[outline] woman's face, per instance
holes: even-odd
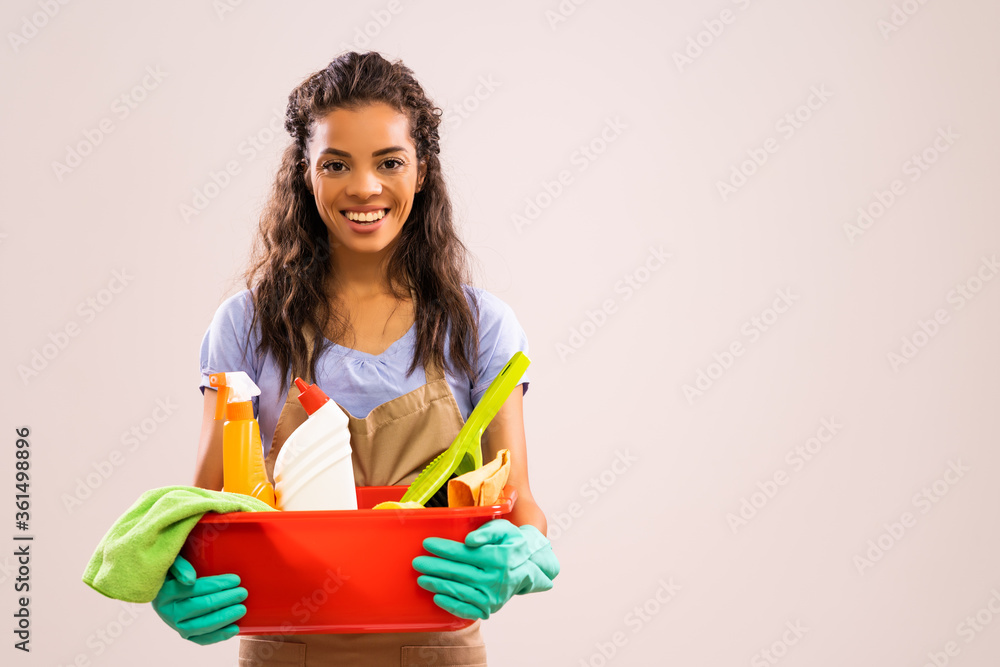
[[[327,227],[333,252],[379,253],[396,239],[411,210],[415,192],[420,191],[426,168],[417,164],[415,147],[411,141],[408,117],[383,103],[374,103],[355,110],[337,109],[315,122],[311,139],[307,146],[308,163],[305,167],[305,182]]]

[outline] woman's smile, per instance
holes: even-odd
[[[375,231],[380,228],[392,209],[385,206],[385,208],[367,206],[369,207],[354,207],[340,211],[347,223],[349,228],[358,233],[370,233]]]

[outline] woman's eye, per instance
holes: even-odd
[[[340,161],[331,161],[325,163],[322,165],[325,170],[330,170],[339,173],[347,169],[347,165]],[[395,170],[405,166],[405,162],[398,158],[389,158],[383,162],[383,165],[387,165],[390,170]],[[335,166],[344,168],[341,168],[334,169]]]

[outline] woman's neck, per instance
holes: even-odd
[[[330,295],[348,301],[368,300],[391,294],[389,279],[386,273],[386,261],[388,257],[389,247],[377,253],[358,253],[347,251],[342,247],[333,250],[333,270],[331,274]]]

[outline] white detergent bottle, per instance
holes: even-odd
[[[308,385],[297,376],[295,383],[301,393],[298,399],[309,416],[286,440],[276,458],[273,470],[277,508],[284,511],[293,511],[358,509],[347,415],[316,384]]]

